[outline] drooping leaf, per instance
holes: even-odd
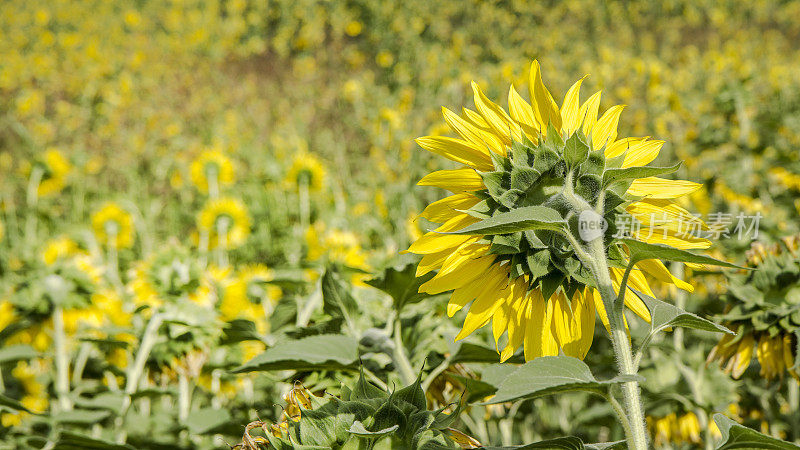
[[[353,317],[357,312],[358,306],[355,300],[350,293],[349,289],[339,278],[338,274],[332,268],[327,268],[324,273],[321,280],[321,287],[323,299],[323,308],[324,312],[335,317],[343,317],[347,322],[351,322]]]
[[[289,340],[280,342],[235,370],[236,373],[255,371],[284,370],[351,369],[355,367],[358,357],[358,343],[354,338],[342,335],[329,334],[312,336],[296,340]]]
[[[681,327],[713,332],[721,332],[731,334],[736,334],[727,328],[670,304],[654,298],[629,287],[645,304],[651,313],[651,322],[652,332],[655,333],[670,327]]]
[[[608,185],[616,182],[656,176],[673,173],[679,169],[682,163],[680,162],[672,166],[666,167],[658,167],[640,166],[624,168],[617,168],[607,169],[603,174],[603,184]]]
[[[560,230],[565,222],[556,210],[542,206],[528,206],[497,214],[490,218],[482,220],[463,229],[446,234],[460,234],[465,235],[474,234],[478,235],[493,234],[504,234],[537,229]]]
[[[651,259],[713,265],[717,266],[741,269],[746,268],[724,261],[718,260],[714,258],[693,253],[665,245],[648,243],[628,238],[623,238],[618,240],[625,244],[630,251],[630,256],[633,261],[639,261]]]
[[[134,450],[133,446],[122,444],[117,444],[102,440],[92,438],[68,431],[61,431],[53,449],[58,450]]]
[[[547,356],[537,358],[519,367],[502,381],[495,396],[483,404],[493,404],[524,399],[530,399],[567,391],[580,391],[600,394],[605,392],[609,385],[622,381],[621,379],[614,379],[606,381],[600,381],[595,378],[586,364],[577,358],[562,355],[560,356]]]
[[[381,273],[373,279],[366,281],[367,284],[380,290],[386,293],[392,297],[395,309],[400,310],[406,305],[416,303],[432,295],[418,292],[420,286],[431,279],[436,274],[431,272],[420,277],[415,276],[417,263],[407,263],[400,266],[388,267]]]
[[[714,421],[719,429],[722,436],[719,444],[716,450],[741,449],[788,450],[795,450],[799,448],[798,446],[760,433],[756,431],[741,425],[720,413],[718,413],[713,416]]]

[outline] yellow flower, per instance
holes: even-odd
[[[63,258],[75,255],[80,251],[76,242],[66,236],[61,236],[47,241],[41,255],[43,260],[47,265],[51,265],[60,259]]]
[[[318,261],[327,258],[327,260],[339,263],[349,267],[367,270],[369,267],[366,262],[366,255],[359,242],[359,237],[353,232],[339,230],[335,229],[331,230],[327,230],[324,223],[316,223],[307,229],[305,234],[306,242],[308,246],[308,259],[311,261]]]
[[[118,248],[128,248],[132,247],[134,240],[134,233],[133,220],[131,214],[126,211],[117,204],[112,202],[107,203],[92,215],[92,226],[96,237],[100,243],[114,246]]]
[[[265,265],[251,265],[243,268],[233,282],[226,286],[219,307],[221,318],[226,321],[230,321],[239,318],[250,320],[256,324],[259,333],[266,333],[267,329],[266,313],[270,310],[272,305],[281,297],[282,291],[279,287],[265,283],[272,281],[272,273]],[[264,308],[263,302],[269,302],[269,308]]]
[[[60,192],[66,184],[66,178],[72,169],[70,162],[66,159],[58,149],[50,148],[44,153],[40,163],[44,172],[38,188],[38,196],[43,197]]]
[[[304,150],[295,153],[290,169],[287,174],[286,179],[287,184],[294,187],[304,184],[312,191],[319,191],[324,185],[324,180],[326,175],[326,171],[320,159],[315,155]]]
[[[219,150],[204,150],[192,164],[190,170],[191,179],[194,184],[202,193],[209,193],[209,180],[216,180],[217,188],[230,185],[235,181],[235,174],[232,161],[224,153]]]
[[[219,247],[228,249],[238,247],[245,242],[250,233],[251,220],[246,208],[241,201],[231,198],[222,198],[208,201],[198,216],[198,226],[200,231],[208,237],[209,248]]]
[[[518,234],[501,246],[503,236],[443,233],[460,230],[480,220],[473,215],[489,215],[539,203],[561,191],[569,167],[554,149],[563,150],[565,140],[588,148],[590,158],[579,168],[602,173],[605,167],[630,167],[646,165],[656,158],[664,142],[642,138],[617,138],[617,125],[623,106],[613,106],[598,118],[599,91],[582,104],[578,103],[581,79],[569,89],[560,109],[543,83],[538,62],[532,62],[529,87],[532,105],[522,98],[511,85],[508,97],[509,112],[489,100],[474,81],[472,85],[477,112],[465,108],[461,116],[443,107],[444,119],[460,137],[425,136],[416,140],[421,147],[463,165],[460,169],[436,171],[426,176],[417,184],[445,188],[454,194],[429,205],[420,216],[443,225],[414,242],[407,251],[424,256],[417,269],[418,277],[438,268],[438,274],[419,288],[430,295],[453,290],[446,312],[451,316],[472,302],[462,328],[456,339],[462,339],[491,321],[493,334],[499,350],[499,339],[507,332],[508,338],[500,358],[505,361],[521,346],[527,360],[546,355],[557,355],[561,349],[567,355],[584,358],[593,340],[596,311],[607,328],[608,322],[601,296],[577,277],[580,262],[572,255],[562,259],[544,244],[539,233]],[[649,220],[652,216],[690,219],[691,215],[671,200],[699,189],[696,183],[651,177],[632,180],[627,190],[616,195],[629,213],[641,221],[641,229],[631,231],[632,237],[651,243],[665,244],[684,249],[709,247],[708,240],[681,235],[673,226],[659,228]],[[674,277],[659,260],[648,260],[638,263],[629,280],[629,287],[653,296],[644,274],[690,291],[692,286]],[[572,182],[580,196],[598,195],[602,180],[595,172],[587,172]],[[625,295],[625,305],[648,322],[650,313],[637,295]],[[613,266],[610,274],[617,290],[624,270]],[[626,263],[624,248],[613,245],[621,264]],[[555,291],[544,288],[559,283]],[[606,211],[618,211],[613,205]],[[476,208],[471,215],[464,211]],[[513,189],[510,178],[515,177]]]
[[[10,324],[15,322],[16,318],[16,314],[14,310],[13,304],[6,300],[0,300],[0,331]]]

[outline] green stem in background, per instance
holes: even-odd
[[[684,346],[684,329],[681,327],[676,327],[673,331],[673,340],[675,349],[677,353],[683,352]],[[674,302],[675,306],[681,309],[685,309],[688,293],[682,289],[678,289],[673,286],[671,288],[674,292]],[[684,279],[684,264],[680,262],[673,262],[669,268],[676,278]]]
[[[219,199],[219,181],[218,179],[219,171],[216,165],[208,165],[206,172],[206,176],[207,180],[209,197],[213,200]]]
[[[217,228],[217,241],[215,250],[218,267],[223,268],[228,266],[227,250],[228,242],[227,238],[230,225],[229,219],[226,215],[218,219]]]
[[[120,414],[116,422],[116,426],[120,430],[117,436],[117,443],[125,443],[127,437],[127,433],[122,427],[123,422],[132,401],[132,396],[136,391],[147,360],[153,347],[155,344],[159,329],[163,321],[163,317],[160,313],[154,312],[145,330],[133,364],[128,370],[125,391],[125,395]]]
[[[206,267],[208,262],[209,245],[209,234],[207,230],[200,230],[199,237],[199,244],[198,248],[200,256],[200,266],[204,268]]]
[[[179,402],[178,415],[180,422],[185,422],[189,415],[191,400],[191,388],[188,376],[187,375],[184,370],[179,370],[178,377],[179,386],[178,387],[178,396]]]
[[[310,206],[309,183],[308,177],[302,176],[299,180],[298,190],[299,194],[299,209],[301,224],[301,232],[305,232],[310,224]]]
[[[395,319],[393,339],[395,347],[394,352],[394,361],[400,373],[403,382],[406,387],[411,384],[416,380],[416,376],[414,370],[408,357],[402,339],[402,332],[401,321],[399,313]]]
[[[81,345],[77,355],[73,369],[72,376],[72,381],[74,385],[78,384],[82,378],[83,373],[84,369],[92,350],[92,345],[88,342],[83,342]]]
[[[791,376],[788,380],[787,387],[788,392],[787,395],[791,413],[789,419],[793,431],[794,429],[794,434],[793,438],[795,443],[800,443],[800,382]]]
[[[61,411],[68,411],[72,409],[72,403],[69,398],[69,361],[66,348],[66,337],[64,328],[63,313],[63,308],[59,305],[55,305],[53,313],[54,341],[56,371],[55,388],[58,400],[59,407]]]
[[[37,213],[38,195],[39,187],[44,173],[44,169],[38,165],[35,165],[32,170],[26,192],[26,203],[27,207],[26,216],[26,226],[25,231],[26,247],[29,252],[33,252],[36,245],[37,225],[38,217]]]

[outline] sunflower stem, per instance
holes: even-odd
[[[608,263],[602,237],[589,242],[590,252],[593,260],[594,274],[608,317],[610,326],[610,334],[619,370],[619,376],[630,378],[635,376],[637,372],[633,357],[632,349],[625,326],[623,309],[614,290],[610,276]],[[637,381],[624,381],[620,385],[623,395],[625,410],[630,427],[627,437],[629,450],[646,450],[648,445],[648,437],[645,424],[639,385]]]
[[[405,386],[412,384],[416,379],[414,372],[414,370],[408,357],[402,340],[402,332],[401,321],[399,313],[395,319],[394,335],[393,338],[395,346],[394,353],[394,361],[399,371],[404,384]]]

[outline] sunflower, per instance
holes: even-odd
[[[231,198],[222,198],[208,201],[198,216],[198,226],[201,232],[207,233],[209,241],[209,248],[219,247],[228,249],[237,247],[243,244],[250,233],[251,219],[245,206],[241,201]]]
[[[64,258],[75,255],[81,252],[81,251],[78,245],[75,241],[64,235],[48,240],[45,244],[41,256],[46,265],[52,265],[62,258]]]
[[[742,376],[755,356],[760,365],[760,376],[765,379],[783,378],[786,373],[799,380],[797,353],[797,334],[800,329],[800,317],[797,313],[797,305],[800,301],[800,235],[785,237],[780,243],[768,246],[755,242],[747,253],[748,266],[756,269],[746,274],[733,275],[728,283],[727,299],[729,307],[721,317],[726,326],[736,331],[736,335],[726,334],[710,352],[707,362],[718,361],[727,373],[737,379]]]
[[[665,244],[682,249],[708,248],[710,241],[683,232],[678,225],[694,220],[700,229],[705,226],[672,200],[697,190],[701,185],[686,181],[674,181],[653,176],[609,184],[602,180],[607,170],[643,166],[654,160],[665,142],[643,138],[618,138],[616,129],[623,106],[613,106],[598,118],[600,91],[579,104],[580,79],[569,89],[560,109],[543,83],[538,62],[534,61],[530,73],[530,103],[526,102],[511,85],[508,96],[509,112],[489,100],[474,81],[472,85],[476,110],[464,109],[461,116],[443,107],[444,120],[459,137],[427,136],[416,139],[421,147],[463,165],[458,169],[436,171],[426,176],[417,184],[445,188],[453,194],[428,206],[420,215],[440,226],[414,242],[407,251],[423,256],[417,271],[418,277],[438,268],[438,274],[420,287],[420,292],[435,294],[453,290],[446,312],[451,316],[472,302],[457,339],[462,339],[491,321],[493,336],[503,361],[523,346],[526,360],[560,352],[583,359],[592,343],[596,312],[608,330],[609,325],[604,305],[587,269],[583,268],[568,242],[554,232],[540,230],[501,234],[449,234],[494,215],[541,204],[557,210],[565,203],[560,193],[568,181],[576,193],[592,203],[604,192],[606,250],[612,266],[610,274],[617,290],[627,262],[626,249],[612,238],[620,230],[616,224],[629,214],[639,220],[628,236],[650,243]],[[673,276],[659,260],[648,260],[637,263],[627,286],[652,296],[646,276],[662,282],[672,283],[685,290],[693,290],[689,284]],[[649,311],[636,295],[625,295],[625,306],[649,322]],[[500,352],[500,339],[506,333],[508,341]],[[675,219],[655,223],[653,217]],[[576,160],[566,153],[584,155]]]
[[[318,191],[323,187],[326,174],[324,166],[317,156],[307,151],[300,151],[295,154],[292,163],[286,176],[286,183],[290,186],[299,186],[304,184],[312,191]]]
[[[99,242],[119,248],[128,248],[132,247],[134,240],[134,233],[133,220],[131,214],[115,203],[109,201],[92,215],[92,225],[95,235]]]
[[[272,280],[273,274],[266,266],[258,264],[246,266],[240,270],[235,279],[225,287],[219,307],[221,318],[226,321],[231,321],[238,318],[248,319],[256,323],[257,328],[260,333],[266,333],[267,327],[266,314],[282,295],[281,288],[267,283]],[[266,301],[270,305],[264,305]]]
[[[72,168],[70,163],[57,148],[50,148],[42,154],[42,159],[37,164],[42,170],[42,176],[38,188],[38,196],[43,197],[60,192],[66,186],[66,179]]]
[[[217,188],[230,185],[235,181],[235,174],[232,161],[222,152],[218,150],[204,150],[191,165],[190,171],[191,179],[195,186],[203,193],[209,193],[209,181],[212,180],[217,183]]]

